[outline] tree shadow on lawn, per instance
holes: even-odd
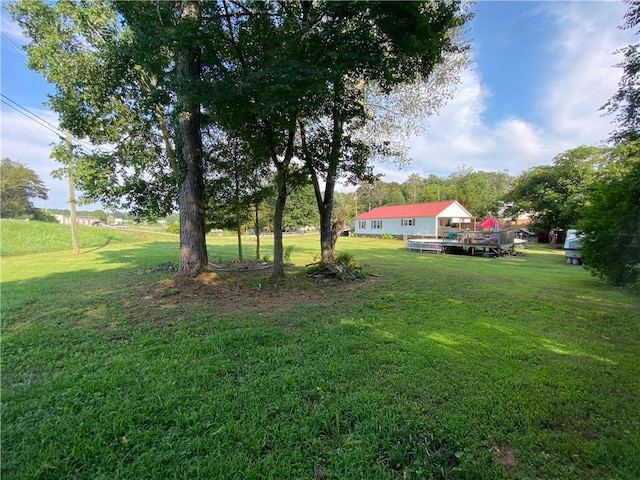
[[[278,283],[268,283],[269,272],[206,273],[188,279],[152,268],[178,250],[174,242],[91,253],[103,261],[124,266],[106,270],[83,269],[3,284],[2,297],[16,298],[3,315],[10,336],[3,342],[10,366],[19,344],[25,349],[32,348],[35,334],[46,351],[48,341],[60,340],[68,353],[79,351],[84,342],[102,343],[130,338],[137,330],[162,329],[158,337],[152,335],[140,349],[156,349],[156,343],[193,340],[193,345],[212,344],[211,338],[221,334],[229,344],[215,347],[230,357],[225,365],[241,370],[253,363],[266,366],[261,379],[254,371],[241,387],[245,404],[259,412],[262,399],[285,411],[269,421],[269,425],[290,421],[284,397],[265,397],[264,390],[281,391],[283,387],[278,369],[285,367],[293,384],[286,387],[286,398],[294,396],[312,412],[319,411],[329,420],[316,431],[303,414],[295,419],[314,433],[313,441],[349,451],[364,432],[378,440],[374,461],[380,460],[393,469],[415,471],[445,457],[447,468],[463,468],[466,455],[482,464],[491,455],[509,471],[523,468],[524,476],[534,477],[543,468],[587,469],[594,460],[588,451],[613,449],[627,437],[618,433],[615,425],[631,425],[638,398],[633,397],[634,387],[622,371],[635,378],[636,343],[625,346],[619,358],[598,338],[573,342],[555,329],[564,318],[547,323],[545,310],[528,319],[494,318],[482,308],[467,318],[452,317],[448,299],[438,302],[426,295],[417,308],[423,315],[415,318],[404,310],[403,298],[376,301],[396,286],[392,270],[363,282],[318,282],[302,275],[300,269],[290,269],[288,278]],[[346,403],[347,396],[371,391],[377,394],[367,409],[390,412],[388,422],[377,426],[360,402]],[[358,420],[331,431],[334,420],[352,416]],[[433,449],[424,442],[434,430]],[[595,318],[604,311],[604,306],[590,314]],[[491,452],[508,451],[506,458]],[[95,334],[89,341],[83,331]],[[443,444],[451,450],[438,453]],[[610,321],[622,323],[622,315]],[[456,301],[457,291],[448,293]],[[542,447],[547,453],[536,456]]]
[[[174,242],[150,243],[132,247],[90,251],[85,259],[84,266],[93,262],[117,266],[114,268],[81,268],[77,270],[47,274],[33,278],[3,282],[3,321],[8,324],[29,318],[25,313],[30,312],[38,318],[57,317],[65,320],[65,313],[70,309],[76,312],[70,318],[80,318],[85,310],[95,311],[101,304],[106,316],[117,314],[118,318],[128,318],[131,323],[153,324],[154,319],[163,324],[173,316],[200,319],[205,316],[215,317],[230,315],[260,314],[266,317],[298,308],[302,305],[313,305],[317,308],[327,308],[328,315],[336,302],[346,301],[351,292],[358,288],[357,282],[331,281],[322,282],[308,278],[301,267],[288,267],[284,279],[272,282],[270,269],[253,271],[245,270],[224,272],[206,271],[195,276],[180,276],[168,265],[175,265],[179,249]]]

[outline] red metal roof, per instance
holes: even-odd
[[[434,217],[438,215],[444,210],[455,202],[454,199],[445,201],[399,205],[376,207],[369,211],[362,213],[354,218],[357,220],[391,218],[410,217]]]

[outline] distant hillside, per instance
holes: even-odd
[[[0,223],[0,256],[16,255],[71,249],[72,247],[70,230],[69,226],[53,223],[2,219]],[[106,227],[90,227],[78,225],[80,248],[101,246],[113,241],[122,242],[129,242],[137,240],[137,234],[123,230],[114,229]]]

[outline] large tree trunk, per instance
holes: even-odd
[[[321,259],[322,263],[330,263],[334,260],[336,242],[338,237],[334,234],[334,225],[332,221],[336,180],[342,145],[344,127],[338,105],[332,112],[333,119],[331,149],[328,157],[324,193],[323,197],[316,169],[313,166],[313,160],[306,144],[306,135],[304,123],[300,122],[300,129],[303,155],[305,156],[305,162],[313,183],[314,191],[320,218],[320,239]],[[335,97],[340,98],[339,90]]]
[[[208,264],[205,233],[205,216],[203,166],[200,105],[192,93],[194,85],[199,82],[201,73],[200,56],[200,49],[194,42],[190,44],[179,46],[176,55],[176,77],[177,85],[176,100],[178,112],[178,125],[177,138],[180,144],[179,155],[179,196],[180,226],[180,259],[179,272],[196,273],[206,268]],[[198,1],[182,0],[180,8],[181,20],[186,30],[197,31],[200,15]]]
[[[274,254],[272,275],[271,278],[276,279],[284,277],[283,244],[283,237],[282,233],[284,209],[286,205],[287,193],[286,173],[279,167],[276,175],[277,193],[274,215],[274,247],[273,254]]]
[[[321,261],[324,263],[331,263],[333,260],[335,251],[334,250],[335,243],[333,237],[331,217],[333,212],[333,191],[328,191],[329,189],[325,187],[325,199],[318,205],[320,216],[320,235]]]
[[[255,205],[255,222],[256,246],[256,260],[260,260],[260,232],[259,205],[257,202]]]
[[[283,224],[283,216],[287,200],[289,185],[289,171],[294,152],[294,140],[297,129],[295,117],[288,130],[288,136],[285,151],[281,161],[276,151],[272,151],[272,161],[276,168],[276,179],[277,195],[274,214],[274,248],[273,252],[274,256],[272,274],[271,278],[275,280],[284,277],[283,242],[282,230]]]
[[[242,220],[240,206],[238,197],[236,199],[236,229],[237,233],[238,255],[238,259],[243,261],[242,238]]]

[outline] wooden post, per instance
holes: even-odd
[[[72,248],[75,255],[80,253],[79,247],[77,223],[75,188],[73,177],[73,149],[71,133],[67,131],[67,140],[70,152],[69,160],[67,166],[67,171],[69,195],[70,222],[72,241]]]

